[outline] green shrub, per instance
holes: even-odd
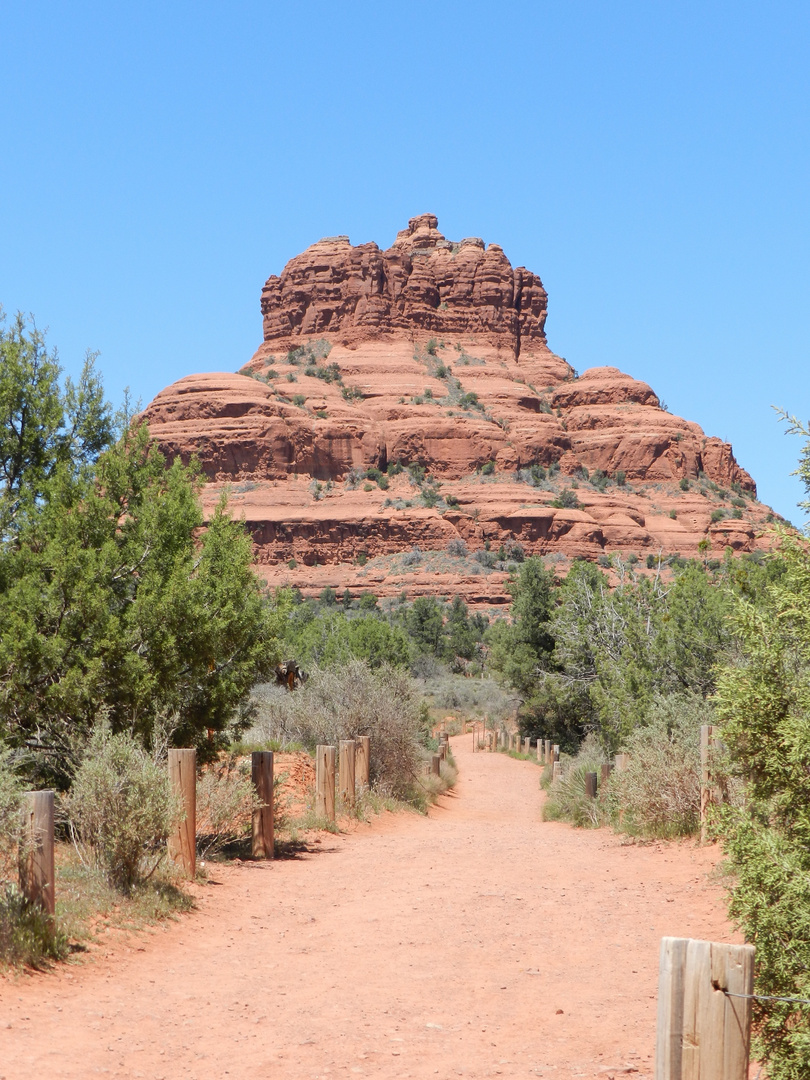
[[[496,466],[494,460],[489,460],[482,465],[480,469],[481,475],[488,476],[494,474]]]
[[[770,584],[756,606],[748,597],[737,601],[732,619],[740,646],[718,677],[717,709],[734,771],[745,784],[746,804],[725,809],[719,823],[731,869],[730,914],[749,942],[755,943],[755,994],[810,999],[810,603],[810,560],[805,539],[781,533],[779,559],[784,574]],[[810,1073],[810,1007],[798,1003],[758,1000],[753,1003],[756,1040],[753,1052],[764,1060],[769,1080],[804,1080]],[[806,444],[800,473],[810,492],[810,442]]]
[[[555,508],[576,509],[580,509],[581,505],[576,494],[573,490],[564,487],[557,497],[551,501],[550,505]]]
[[[358,386],[347,386],[343,385],[341,389],[341,394],[344,399],[348,401],[362,400],[364,396],[363,392]]]
[[[127,894],[135,884],[151,875],[163,857],[168,836],[182,813],[170,789],[167,766],[155,762],[135,739],[124,733],[112,735],[104,726],[98,726],[91,736],[69,793],[65,801],[71,833],[85,861],[94,862],[103,872],[113,886]]]
[[[626,485],[626,473],[622,470],[618,470],[615,474],[615,480],[618,486],[623,487]]]
[[[717,508],[712,511],[710,519],[712,523],[716,523],[725,518],[726,515],[724,509]]]
[[[0,742],[0,884],[16,874],[17,858],[17,847],[20,834],[21,811],[23,786],[15,768],[15,753]]]

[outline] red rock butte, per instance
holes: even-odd
[[[207,478],[203,501],[209,511],[227,487],[233,513],[244,516],[254,537],[256,565],[271,584],[293,583],[309,594],[328,586],[383,595],[460,594],[475,606],[506,603],[506,564],[514,547],[560,561],[620,553],[645,565],[646,556],[750,551],[767,543],[761,532],[770,510],[757,501],[755,483],[736,462],[730,445],[667,411],[650,387],[612,367],[593,367],[581,375],[548,348],[545,332],[547,294],[539,277],[522,267],[513,268],[500,246],[473,238],[451,243],[439,231],[435,215],[414,217],[386,251],[371,243],[354,246],[343,236],[322,239],[291,260],[262,290],[263,342],[240,372],[189,375],[161,391],[144,412],[152,435],[169,456],[198,457]]]

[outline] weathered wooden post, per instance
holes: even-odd
[[[168,847],[170,857],[189,879],[194,880],[196,873],[196,749],[170,749],[168,753],[168,766],[171,787],[180,801],[184,815],[182,819],[175,827],[169,838]]]
[[[355,806],[355,740],[341,740],[339,744],[340,749],[339,772],[339,787],[340,795],[344,808]]]
[[[716,800],[716,792],[711,764],[711,754],[714,743],[715,725],[702,725],[700,738],[701,766],[700,816],[701,826],[701,842],[706,843],[709,808]]]
[[[597,774],[594,772],[585,772],[585,791],[587,796],[595,799],[597,796]]]
[[[661,942],[655,1071],[656,1080],[748,1080],[751,1017],[751,998],[744,996],[753,994],[754,947],[749,945],[729,945],[697,940],[664,937]]]
[[[272,751],[258,751],[251,754],[252,780],[257,795],[262,805],[252,813],[252,858],[257,859],[272,859],[274,855],[274,756]]]
[[[547,766],[551,761],[551,747],[552,745],[551,740],[547,739],[544,742],[544,762]]]
[[[316,747],[316,813],[317,817],[331,821],[335,821],[335,794],[336,748],[330,745],[320,744]]]
[[[559,762],[560,758],[560,747],[557,743],[552,746],[552,758],[553,762]]]
[[[359,736],[357,740],[355,765],[356,771],[356,778],[357,784],[360,790],[365,791],[369,789],[370,783],[370,736]]]
[[[562,770],[561,764],[558,760],[554,760],[552,768],[552,781],[556,781],[561,778]]]
[[[537,763],[542,764],[544,760],[543,753],[543,740],[539,738],[537,740],[536,747]]]
[[[630,755],[625,753],[615,754],[614,763],[615,772],[620,772],[624,771],[628,768],[630,761]]]
[[[25,792],[22,813],[22,833],[20,850],[19,873],[20,890],[28,902],[38,906],[51,917],[55,912],[54,816],[54,790]]]
[[[528,756],[530,752],[530,744],[531,742],[530,737],[524,737],[523,744],[523,753]]]
[[[440,776],[441,774],[441,757],[437,754],[433,754],[431,758],[431,771],[433,775]]]
[[[606,763],[602,763],[600,769],[600,783],[602,786],[606,785],[608,781],[610,776],[611,768],[610,764]]]

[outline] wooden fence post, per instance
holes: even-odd
[[[20,852],[19,877],[20,889],[28,902],[37,905],[51,917],[55,914],[54,816],[54,790],[25,792],[22,814],[23,818],[23,828]]]
[[[610,764],[606,763],[602,763],[600,769],[600,783],[603,787],[608,781],[610,776],[611,768]]]
[[[369,789],[370,783],[370,736],[359,736],[357,740],[356,755],[356,778],[359,788],[364,791]]]
[[[560,747],[557,743],[552,746],[552,758],[553,762],[559,762],[560,758]]]
[[[701,765],[700,818],[701,826],[701,843],[705,843],[707,838],[707,828],[709,807],[715,802],[716,796],[710,759],[714,740],[715,725],[702,725],[700,737]]]
[[[441,774],[441,757],[437,754],[433,754],[431,758],[431,771],[433,775],[440,776]]]
[[[552,768],[552,781],[555,781],[561,778],[561,764],[558,760],[554,760]]]
[[[537,762],[541,764],[543,763],[543,741],[539,738],[537,739],[536,748]]]
[[[170,835],[168,844],[169,856],[190,880],[194,880],[196,873],[196,749],[170,749],[168,753],[168,766],[171,787],[178,797],[185,815]]]
[[[585,772],[585,791],[587,796],[591,798],[597,798],[597,774],[594,772]]]
[[[344,807],[353,807],[355,803],[355,740],[341,740],[339,744],[340,749],[339,772],[339,789],[342,802]]]
[[[615,754],[614,763],[615,771],[620,772],[624,771],[628,768],[630,760],[630,755],[625,753]]]
[[[748,1074],[751,1018],[751,998],[726,995],[749,995],[753,993],[754,947],[749,945],[730,945],[696,940],[665,937],[661,940],[655,1074],[656,1080],[747,1080]]]
[[[336,748],[330,745],[320,744],[316,748],[316,816],[331,821],[335,821],[335,794]]]
[[[547,739],[544,742],[544,762],[547,766],[551,761],[551,740]]]
[[[525,737],[523,741],[523,751],[527,756],[530,752],[530,737]]]
[[[274,855],[274,756],[272,751],[258,751],[251,754],[252,780],[257,795],[262,804],[252,815],[252,858],[257,859],[272,859]]]

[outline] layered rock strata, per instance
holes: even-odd
[[[373,243],[353,247],[345,236],[321,241],[290,261],[262,290],[264,341],[241,373],[192,374],[160,392],[145,412],[152,433],[166,452],[186,459],[196,453],[209,480],[204,501],[212,506],[224,485],[253,530],[257,560],[271,581],[290,576],[290,560],[315,588],[357,577],[357,558],[390,560],[404,549],[444,550],[453,539],[471,548],[519,542],[526,552],[593,558],[615,551],[638,555],[653,552],[695,554],[698,548],[752,550],[769,509],[757,503],[754,481],[736,462],[730,445],[665,410],[651,387],[611,367],[592,368],[580,376],[548,347],[544,330],[548,301],[540,278],[523,268],[513,269],[499,246],[473,239],[451,244],[438,231],[435,216],[421,215],[383,252]],[[370,468],[385,472],[393,463],[420,467],[387,479],[386,489],[361,474]],[[482,591],[476,567],[469,567],[473,583],[463,588],[461,567],[454,564],[460,590],[471,598]],[[483,590],[493,603],[506,597],[501,586]],[[455,579],[453,567],[432,576]]]

